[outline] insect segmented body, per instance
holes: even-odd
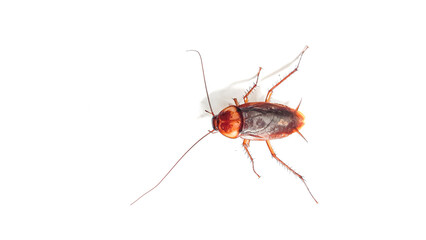
[[[212,121],[214,130],[218,131],[225,136],[231,138],[235,138],[239,137],[243,139],[263,141],[283,138],[299,130],[304,124],[304,118],[303,114],[296,110],[281,104],[262,102],[254,102],[250,103],[246,103],[238,106],[230,106],[221,111],[218,115],[213,117]]]
[[[270,140],[278,139],[286,137],[295,132],[297,132],[302,138],[306,140],[299,131],[304,124],[304,115],[298,111],[300,103],[295,110],[285,105],[274,103],[270,103],[270,99],[274,89],[297,71],[302,57],[308,46],[298,55],[299,60],[295,69],[282,79],[269,90],[264,102],[249,102],[248,97],[257,86],[258,81],[261,68],[259,68],[255,84],[244,96],[244,104],[239,104],[236,98],[233,99],[235,104],[224,108],[219,114],[215,115],[211,106],[206,83],[203,64],[201,56],[199,52],[194,50],[190,50],[198,53],[200,58],[207,97],[210,108],[210,114],[212,114],[212,121],[213,129],[202,137],[186,151],[164,177],[151,189],[135,200],[132,204],[157,187],[177,164],[195,145],[212,132],[218,131],[226,137],[234,139],[239,137],[243,139],[243,146],[249,157],[252,163],[252,167],[255,174],[260,177],[254,167],[254,161],[248,149],[250,141],[265,141],[272,156],[276,160],[299,178],[303,182],[309,193],[316,203],[318,203],[310,191],[303,177],[278,158],[271,145]]]

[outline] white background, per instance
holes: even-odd
[[[425,16],[421,1],[327,1],[320,1],[177,1],[158,1],[154,4],[135,1],[1,1],[0,13],[0,239],[390,239],[425,239],[425,119]],[[254,76],[261,65],[263,78],[291,61],[309,44],[298,72],[274,91],[273,100],[295,108],[302,97],[301,111],[307,117],[302,132],[310,143],[295,135],[271,142],[279,157],[304,176],[320,204],[315,204],[300,181],[272,158],[264,142],[252,142],[250,149],[261,177],[257,179],[241,146],[242,140],[227,139],[219,134],[210,135],[192,150],[157,189],[129,208],[130,203],[158,182],[182,154],[211,127],[211,117],[203,110],[208,109],[198,56],[187,49],[197,49],[202,53],[210,95],[216,113],[232,102],[232,96],[240,99],[254,80],[231,84]],[[263,100],[267,89],[293,68],[290,67],[263,80],[251,100]]]

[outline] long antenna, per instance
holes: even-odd
[[[197,53],[198,53],[198,54],[200,58],[202,70],[204,82],[207,98],[209,104],[210,110],[212,112],[210,112],[214,117],[214,112],[213,112],[209,96],[208,92],[207,87],[205,76],[203,64],[203,61],[200,53],[196,50],[186,50],[189,51],[193,51]]]
[[[143,194],[130,204],[131,205],[133,205],[135,203],[144,196],[156,188],[169,174],[181,160],[192,148],[208,135],[213,132],[215,131],[211,130],[192,145],[179,159],[165,175],[155,186]]]

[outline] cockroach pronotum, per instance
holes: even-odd
[[[218,131],[226,137],[234,139],[239,137],[243,139],[243,146],[251,161],[254,173],[260,178],[254,167],[254,161],[248,149],[250,141],[265,141],[272,157],[294,174],[303,182],[310,195],[317,204],[318,202],[310,191],[303,177],[276,156],[269,140],[284,138],[295,132],[297,133],[306,141],[302,134],[299,131],[304,124],[304,115],[298,111],[301,101],[295,110],[285,105],[270,102],[271,97],[273,90],[298,70],[302,57],[308,46],[306,46],[302,52],[298,56],[299,60],[294,70],[293,70],[270,89],[267,94],[264,102],[249,102],[248,97],[257,86],[260,72],[262,68],[259,68],[255,83],[244,96],[244,104],[240,105],[236,98],[232,98],[235,104],[224,108],[219,114],[215,115],[211,105],[206,82],[201,54],[195,50],[189,50],[197,53],[200,58],[205,88],[210,111],[205,110],[212,115],[212,120],[213,130],[210,130],[190,147],[179,159],[157,184],[134,201],[131,205],[156,188],[168,175],[188,152],[203,139],[210,134]]]

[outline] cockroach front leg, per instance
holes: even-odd
[[[235,98],[233,98],[233,100],[236,106],[239,106],[238,100]]]
[[[243,143],[243,147],[244,147],[248,155],[249,156],[252,163],[252,167],[254,172],[258,177],[259,179],[260,177],[260,176],[256,171],[254,167],[254,161],[248,149],[250,141],[251,140],[244,139]]]
[[[301,175],[296,172],[286,164],[277,157],[273,149],[269,140],[266,140],[267,145],[272,155],[277,161],[283,165],[294,174],[301,179],[301,180],[305,185],[309,193],[316,203],[318,203],[317,201],[310,191],[304,179]]]

